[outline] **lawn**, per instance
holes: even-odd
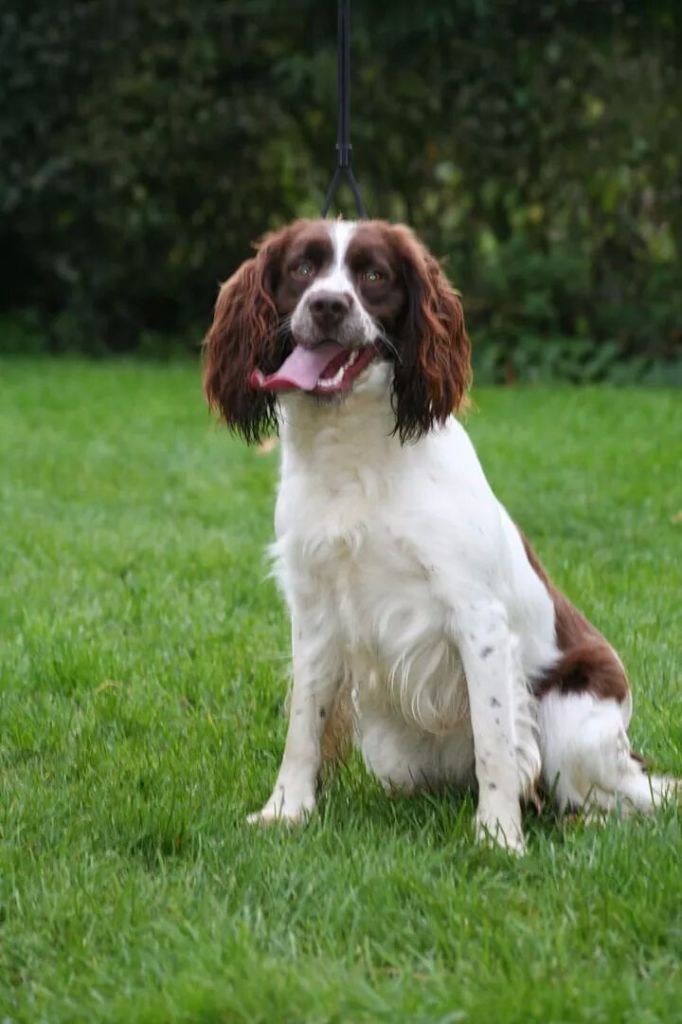
[[[197,367],[72,362],[0,362],[0,1022],[14,1022],[447,1022],[640,1023],[682,1020],[682,873],[681,812],[670,806],[655,817],[596,826],[528,814],[529,854],[522,860],[474,846],[472,798],[388,799],[354,757],[328,781],[318,814],[300,831],[250,829],[243,819],[267,797],[283,744],[289,628],[262,552],[270,537],[277,455],[252,452],[211,424],[200,396]],[[670,390],[558,389],[480,390],[468,424],[494,486],[557,580],[618,646],[632,676],[635,695],[634,744],[658,770],[682,773],[682,398]]]

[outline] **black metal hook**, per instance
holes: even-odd
[[[337,47],[337,95],[338,99],[337,116],[337,165],[325,197],[321,212],[322,218],[326,216],[343,177],[347,180],[354,199],[357,213],[360,218],[366,219],[367,215],[351,165],[352,155],[352,145],[350,141],[350,0],[338,0]]]

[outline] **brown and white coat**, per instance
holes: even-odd
[[[205,348],[205,392],[228,424],[251,442],[276,425],[283,439],[273,558],[292,621],[293,686],[284,758],[271,796],[253,821],[299,820],[314,808],[325,731],[337,721],[344,694],[352,693],[354,735],[368,766],[391,789],[478,784],[477,832],[516,850],[523,849],[520,803],[542,782],[560,806],[651,808],[670,788],[666,780],[648,776],[632,755],[626,732],[632,708],[624,667],[608,643],[551,583],[532,550],[492,491],[465,430],[452,414],[463,405],[470,377],[469,348],[460,301],[438,264],[407,228],[383,223],[298,222],[266,237],[255,255],[222,288]]]

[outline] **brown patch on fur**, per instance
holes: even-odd
[[[276,437],[267,437],[257,446],[257,453],[260,455],[266,455],[277,449],[280,440]]]
[[[257,255],[249,259],[222,285],[215,308],[213,323],[203,343],[204,363],[203,385],[210,407],[218,410],[225,423],[244,437],[247,442],[259,442],[264,434],[276,429],[275,395],[255,390],[250,385],[250,375],[257,366],[266,374],[278,368],[286,355],[285,346],[287,342],[278,332],[280,316],[273,296],[279,280],[283,255],[293,236],[300,230],[302,222],[295,223],[265,236],[257,246]]]
[[[393,401],[396,415],[396,429],[402,441],[418,437],[436,424],[443,424],[451,414],[463,407],[467,390],[471,382],[470,343],[465,327],[463,311],[459,297],[437,262],[406,226],[390,226],[390,241],[402,260],[406,276],[407,307],[400,345],[400,361],[395,365]]]
[[[604,637],[556,587],[552,582],[523,533],[519,531],[528,558],[533,569],[548,589],[555,608],[556,638],[562,657],[536,685],[536,694],[541,697],[551,690],[556,689],[563,693],[589,692],[600,699],[614,699],[621,703],[627,698],[629,691],[628,679],[620,660]]]
[[[340,688],[336,696],[331,712],[327,717],[322,742],[322,762],[334,763],[343,761],[347,755],[352,742],[353,728],[353,713],[350,683],[344,683]]]

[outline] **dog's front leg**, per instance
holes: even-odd
[[[477,817],[477,837],[482,840],[491,839],[516,852],[523,852],[524,848],[520,809],[521,781],[515,746],[515,685],[512,643],[504,607],[499,602],[482,600],[468,605],[457,613],[457,640],[466,675],[475,753],[475,769],[479,790]]]
[[[317,779],[321,761],[321,744],[327,718],[331,713],[341,680],[342,666],[334,644],[321,628],[313,629],[308,622],[307,629],[292,622],[293,683],[290,703],[288,729],[283,757],[275,786],[269,799],[262,810],[249,816],[249,823],[268,823],[273,821],[298,822],[304,819],[315,807]]]

